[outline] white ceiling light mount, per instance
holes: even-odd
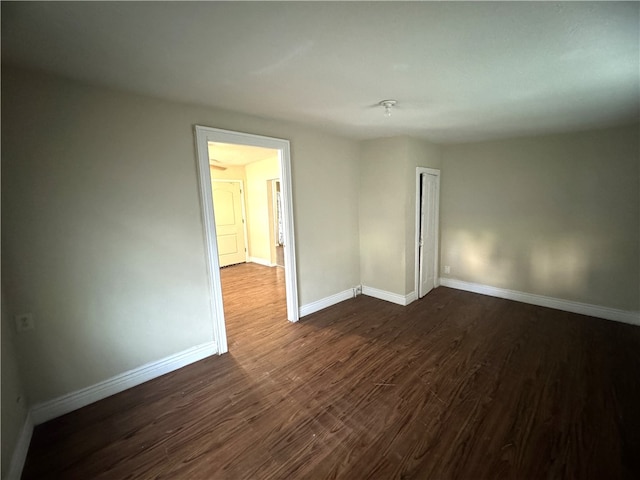
[[[383,106],[385,110],[384,112],[384,116],[388,118],[389,117],[391,117],[392,112],[392,108],[396,106],[398,101],[390,99],[388,100],[384,100],[379,102],[379,105]]]

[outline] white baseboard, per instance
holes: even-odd
[[[9,468],[4,480],[18,480],[21,478],[34,428],[34,424],[31,416],[28,412],[19,437],[14,449]]]
[[[332,306],[336,304],[354,297],[354,289],[349,289],[311,303],[301,306],[299,310],[300,317],[306,316],[328,307]]]
[[[255,263],[266,266],[271,267],[276,266],[273,264],[268,260],[262,258],[256,257],[248,257],[248,262]]]
[[[35,405],[31,409],[31,416],[33,423],[37,425],[115,394],[210,356],[217,353],[217,346],[215,342],[208,342],[123,373],[96,384],[51,400]]]
[[[405,306],[417,299],[416,291],[414,291],[406,295],[402,295],[362,285],[362,294],[383,300],[400,305]]]
[[[405,306],[409,304],[418,299],[418,296],[416,291],[413,291],[406,295],[405,296]]]
[[[640,326],[640,312],[627,311],[555,298],[505,289],[448,278],[440,277],[440,285],[457,289],[516,301],[571,312]]]

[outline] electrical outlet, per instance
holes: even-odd
[[[445,274],[450,274],[450,266],[446,265],[443,267],[444,273]]]
[[[34,318],[32,313],[24,313],[22,314],[17,314],[14,318],[17,332],[21,332],[29,330],[35,330],[35,323]]]
[[[361,285],[359,285],[354,288],[354,296],[358,296],[362,294],[362,289]]]

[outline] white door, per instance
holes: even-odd
[[[242,194],[240,182],[212,181],[212,189],[215,221],[220,267],[246,262],[246,249]]]
[[[439,177],[431,174],[421,174],[421,180],[420,223],[419,252],[419,267],[420,271],[419,284],[419,298],[421,298],[434,288],[436,280],[437,225],[438,217]]]

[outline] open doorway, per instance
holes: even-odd
[[[297,321],[299,317],[298,307],[292,207],[289,142],[285,140],[196,126],[200,198],[203,218],[215,340],[220,354],[228,350],[224,299],[220,267],[225,266],[225,279],[233,277],[232,284],[243,288],[234,288],[234,296],[242,289],[246,302],[253,298],[274,299],[273,294],[257,295],[263,282],[257,280],[265,268],[272,269],[271,276],[281,286],[283,279],[286,299],[286,318],[290,321]],[[278,260],[278,248],[281,248],[282,259]],[[241,279],[240,274],[247,275],[246,281]],[[227,276],[227,269],[236,269]]]
[[[284,247],[284,235],[281,219],[280,174],[279,150],[275,149],[216,142],[208,142],[209,161],[219,261],[221,267],[250,262],[271,267],[277,265],[277,247]]]
[[[284,234],[282,218],[282,203],[280,179],[272,179],[268,181],[268,211],[271,246],[271,259],[272,263],[279,267],[284,267]]]

